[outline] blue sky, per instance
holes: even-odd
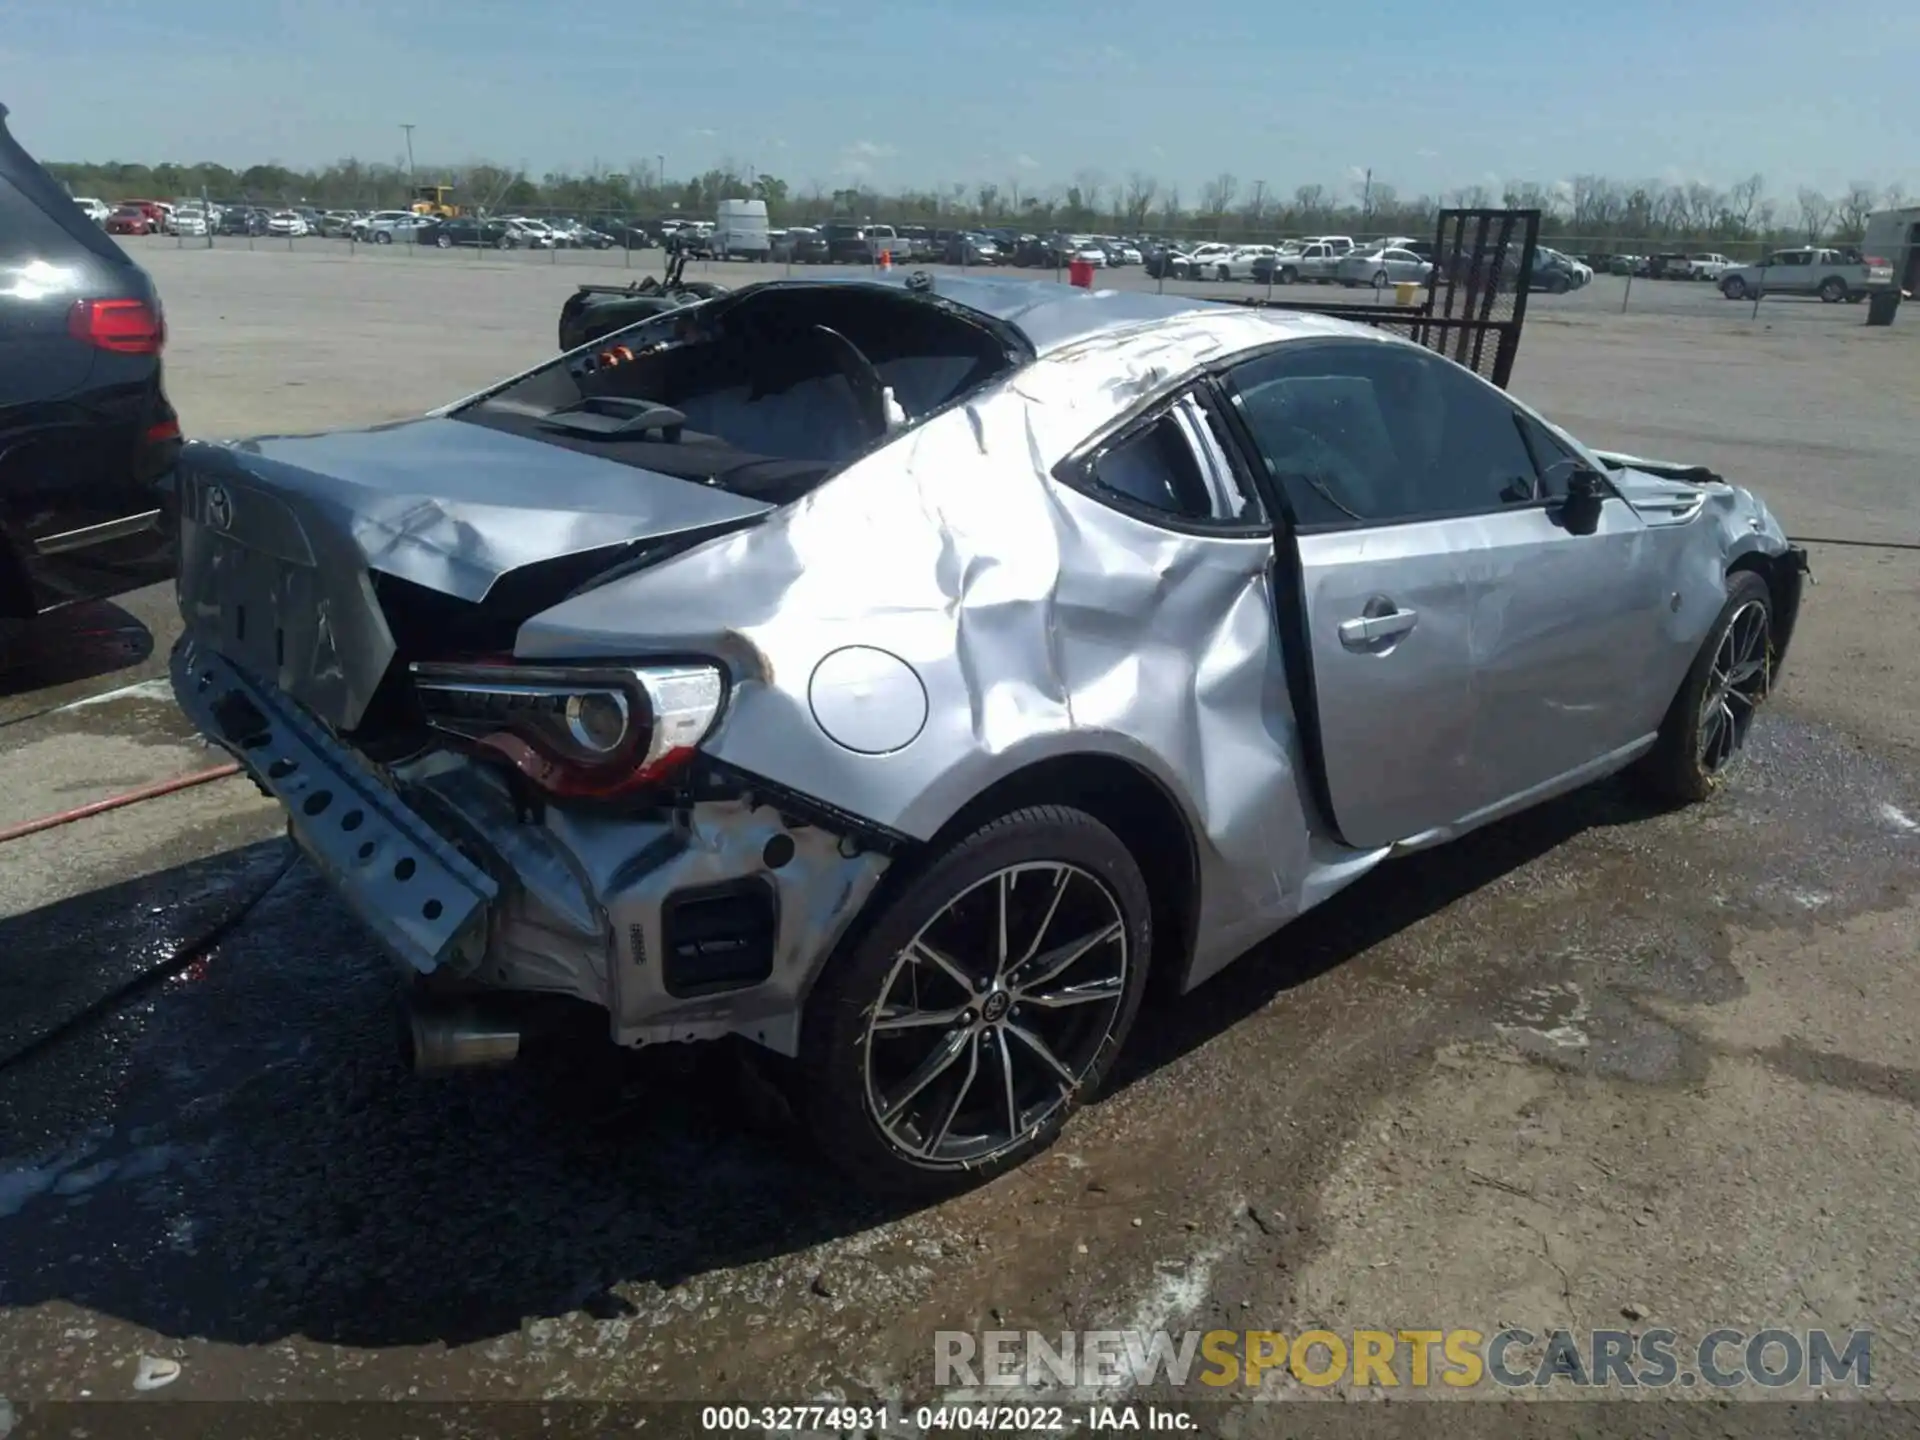
[[[1054,186],[1095,171],[1110,185],[1139,170],[1195,199],[1202,182],[1223,170],[1282,194],[1308,182],[1346,190],[1364,167],[1405,194],[1520,178],[1552,183],[1581,172],[1722,184],[1759,170],[1779,197],[1806,183],[1831,192],[1863,179],[1920,192],[1920,6],[1844,0],[1619,0],[1542,3],[1381,0],[1104,0],[1087,6],[1031,0],[969,0],[964,6],[851,0],[704,0],[676,8],[635,0],[0,0],[0,92],[16,135],[43,159],[321,163],[347,155],[389,162],[405,152],[400,123],[412,121],[421,165],[489,160],[530,170],[652,167],[661,154],[672,178],[733,158],[794,184]]]

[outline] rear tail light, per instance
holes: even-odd
[[[660,783],[682,767],[710,732],[723,707],[727,688],[721,670],[706,664],[617,667],[548,668],[510,664],[466,665],[416,663],[410,667],[423,711],[433,729],[506,760],[542,790],[558,798],[608,798]]]
[[[135,355],[158,355],[164,347],[165,337],[164,319],[159,306],[135,299],[84,299],[77,302],[69,314],[68,329],[73,337],[100,349],[115,353]]]

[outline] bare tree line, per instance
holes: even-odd
[[[371,208],[405,204],[415,178],[453,184],[465,205],[655,218],[709,212],[720,197],[756,196],[767,200],[774,224],[805,224],[838,216],[946,226],[1012,226],[1033,231],[1084,230],[1252,241],[1320,232],[1423,235],[1441,207],[1540,209],[1546,238],[1574,237],[1596,249],[1616,241],[1687,244],[1860,239],[1868,213],[1908,203],[1904,187],[1855,180],[1838,196],[1800,185],[1789,199],[1773,195],[1758,172],[1725,187],[1696,182],[1623,181],[1591,173],[1553,184],[1522,180],[1404,197],[1390,181],[1368,177],[1342,190],[1316,183],[1285,189],[1223,171],[1202,182],[1189,205],[1178,186],[1137,168],[1117,177],[1092,166],[1079,169],[1066,184],[1034,185],[1020,179],[886,190],[868,183],[799,185],[728,160],[686,180],[666,180],[654,161],[637,161],[622,171],[601,164],[584,173],[551,172],[535,179],[521,170],[489,164],[408,168],[349,159],[309,172],[271,164],[238,171],[215,165],[52,164],[48,167],[77,194],[162,198],[207,193],[217,199]]]

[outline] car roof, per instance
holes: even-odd
[[[1088,290],[1043,280],[943,275],[933,279],[930,294],[1019,330],[1038,357],[1088,338],[1178,316],[1211,312],[1244,313],[1239,306],[1146,291]],[[911,289],[912,275],[887,277],[799,276],[765,283],[773,285],[869,285],[895,289]]]

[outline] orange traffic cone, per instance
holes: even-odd
[[[879,252],[878,263],[878,268],[884,271],[891,270],[892,266],[891,250],[883,250]]]

